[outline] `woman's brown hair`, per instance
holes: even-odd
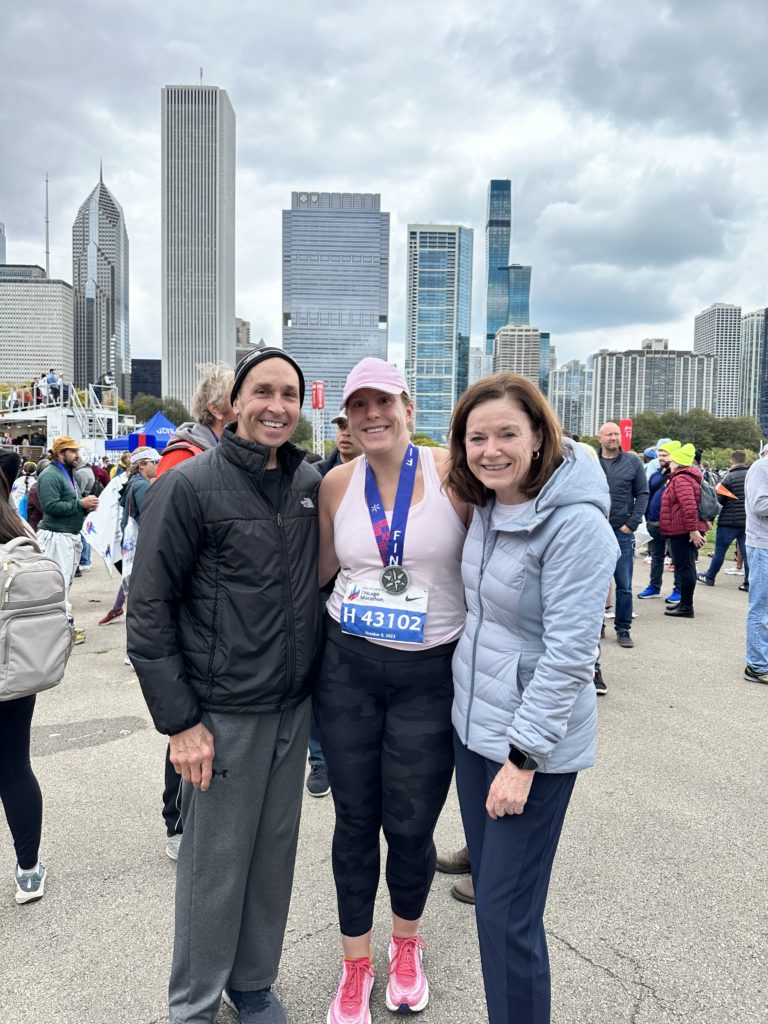
[[[27,535],[19,516],[10,503],[10,490],[5,476],[0,472],[0,543],[6,543],[14,538]]]
[[[542,440],[538,458],[532,461],[527,477],[521,484],[520,489],[527,499],[535,498],[563,460],[562,441],[562,429],[551,407],[539,389],[524,377],[511,373],[501,373],[478,381],[466,390],[455,407],[452,418],[449,443],[451,466],[444,485],[452,490],[458,499],[480,507],[484,506],[493,492],[484,486],[470,470],[467,463],[465,444],[467,418],[475,408],[487,402],[499,399],[508,399],[519,403],[531,422],[532,430],[541,430]]]

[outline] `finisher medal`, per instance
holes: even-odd
[[[410,578],[408,572],[400,565],[392,564],[384,569],[380,576],[380,582],[382,587],[388,594],[397,596],[405,593],[410,584]]]

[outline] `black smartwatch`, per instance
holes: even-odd
[[[539,766],[538,762],[529,755],[512,744],[510,744],[510,750],[508,760],[520,770],[537,770]]]

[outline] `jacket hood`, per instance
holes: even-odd
[[[568,438],[563,438],[564,460],[534,500],[533,511],[529,517],[499,526],[503,530],[531,529],[546,518],[556,509],[578,504],[593,504],[606,518],[610,510],[610,495],[606,477],[598,461],[590,457],[579,445]],[[491,500],[485,507],[479,510],[484,519],[489,520],[493,504]]]
[[[205,450],[212,448],[217,443],[215,435],[212,430],[208,427],[196,422],[187,422],[180,425],[176,430],[166,445],[166,449],[178,441],[184,441],[189,442]]]
[[[701,470],[694,466],[690,466],[688,467],[679,467],[672,475],[672,479],[681,476],[689,476],[700,484],[704,478]]]

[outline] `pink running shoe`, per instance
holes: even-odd
[[[369,957],[344,960],[337,991],[327,1014],[327,1024],[371,1024],[371,1017],[369,1005],[371,992],[374,982],[374,972]]]
[[[422,966],[422,950],[427,948],[420,937],[399,938],[392,935],[389,946],[389,979],[386,992],[386,1004],[389,1010],[402,1014],[421,1011],[427,1006],[429,999],[429,988],[427,979]]]

